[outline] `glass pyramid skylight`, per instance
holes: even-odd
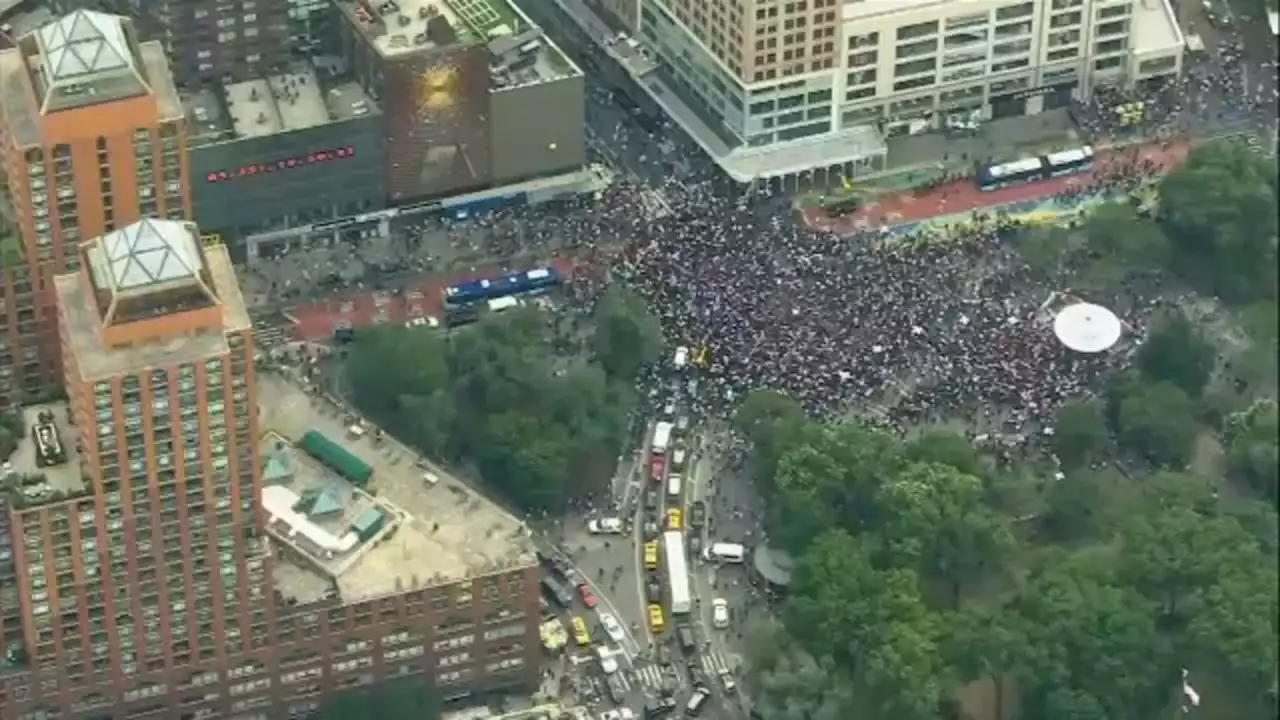
[[[40,28],[38,32],[45,58],[46,71],[52,83],[71,81],[88,75],[134,68],[133,56],[119,17],[94,11],[78,10]]]
[[[110,287],[117,291],[127,291],[176,280],[197,279],[202,263],[199,248],[186,223],[153,219],[144,219],[129,226],[103,235],[102,244],[110,277]]]

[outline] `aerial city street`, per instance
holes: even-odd
[[[3,304],[0,392],[0,720],[435,720],[1095,720],[1251,720],[1277,714],[1277,355],[1277,10],[1274,0],[156,0],[0,0]]]

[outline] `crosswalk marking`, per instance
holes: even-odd
[[[638,685],[644,688],[656,691],[663,689],[663,679],[662,672],[659,666],[650,664],[619,671],[617,675],[619,684],[628,692]],[[704,673],[709,676],[716,677],[723,669],[732,669],[732,665],[722,652],[717,651],[699,655],[699,662]]]
[[[704,671],[709,675],[713,676],[718,675],[721,670],[730,668],[730,665],[720,652],[714,652],[701,655],[701,663]]]

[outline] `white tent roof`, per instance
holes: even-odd
[[[68,82],[87,75],[133,68],[133,56],[119,17],[95,11],[77,10],[37,30],[45,57],[46,68],[50,82],[55,84]]]
[[[1069,349],[1083,353],[1098,353],[1110,349],[1119,341],[1122,333],[1121,322],[1113,312],[1104,307],[1088,303],[1078,303],[1069,306],[1060,311],[1054,321],[1054,332],[1058,339]]]

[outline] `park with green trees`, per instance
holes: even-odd
[[[1182,716],[1184,671],[1204,701],[1193,718],[1248,720],[1277,716],[1278,516],[1276,166],[1240,142],[1203,145],[1159,185],[1159,207],[1136,202],[1105,205],[1072,227],[1026,228],[1012,241],[1026,270],[1043,284],[1148,319],[1126,370],[1108,378],[1102,391],[1066,401],[1038,452],[1008,453],[945,428],[918,428],[903,438],[859,423],[815,421],[790,398],[764,389],[746,396],[735,414],[736,429],[751,443],[749,470],[765,500],[769,541],[797,558],[797,569],[777,620],[752,623],[745,679],[758,716],[767,720],[1015,720],[1169,720]],[[662,329],[638,297],[615,285],[586,312],[526,305],[447,333],[386,326],[361,333],[349,350],[346,379],[360,410],[405,441],[473,472],[523,512],[554,514],[611,476],[620,450],[636,442],[637,381],[662,353]]]
[[[778,621],[752,629],[748,665],[756,710],[768,720],[929,719],[1139,720],[1184,717],[1183,671],[1203,701],[1191,717],[1238,720],[1276,716],[1278,632],[1276,334],[1276,175],[1274,163],[1233,142],[1202,146],[1160,184],[1159,211],[1128,204],[1107,205],[1075,227],[1027,229],[1018,242],[1024,263],[1045,282],[1122,309],[1161,298],[1127,370],[1110,379],[1104,392],[1064,403],[1042,452],[1012,456],[947,430],[922,428],[902,439],[865,425],[813,421],[788,397],[764,390],[745,397],[734,422],[753,446],[750,469],[764,496],[770,540],[798,560]]]
[[[489,313],[474,325],[447,332],[384,325],[361,332],[348,351],[346,378],[359,409],[402,440],[458,466],[472,469],[493,490],[519,510],[537,515],[559,513],[567,500],[600,488],[612,476],[617,458],[632,431],[636,381],[643,369],[661,354],[661,329],[642,301],[619,287],[602,294],[589,314],[562,312],[529,304],[501,313]]]

